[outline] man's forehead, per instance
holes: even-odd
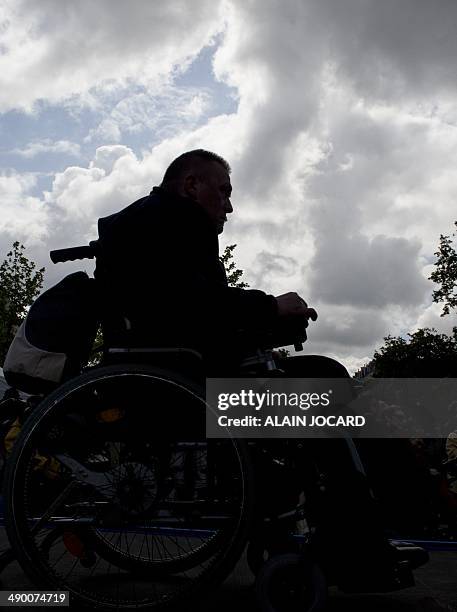
[[[216,179],[218,183],[227,185],[231,187],[230,175],[220,163],[213,161],[211,164],[211,172],[212,176]]]
[[[231,182],[230,180],[230,176],[226,173],[225,172],[225,176],[223,176],[221,180],[222,184],[231,188],[232,188]]]
[[[229,174],[228,173],[221,163],[220,163],[216,161],[211,161],[211,167],[213,172],[219,177],[224,177],[229,178]]]

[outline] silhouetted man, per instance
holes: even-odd
[[[96,276],[113,314],[113,329],[122,329],[124,317],[131,326],[135,343],[156,346],[175,346],[196,348],[211,362],[217,355],[228,351],[234,360],[241,356],[240,338],[277,329],[283,321],[298,321],[304,328],[309,318],[315,320],[317,315],[298,294],[290,292],[276,297],[257,290],[228,287],[224,268],[219,259],[218,236],[223,230],[228,214],[232,213],[230,171],[228,163],[218,155],[204,150],[195,150],[183,154],[173,161],[166,171],[160,187],[155,187],[150,194],[117,213],[99,220],[99,254],[97,258]]]

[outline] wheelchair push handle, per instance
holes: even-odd
[[[90,241],[89,245],[69,248],[50,251],[50,257],[52,262],[55,263],[78,260],[79,259],[92,259],[96,257],[98,241]]]

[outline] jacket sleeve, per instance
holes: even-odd
[[[211,280],[196,272],[192,277],[193,288],[197,295],[195,304],[206,317],[213,318],[217,314],[230,329],[248,331],[266,331],[272,329],[277,321],[277,302],[275,297],[259,290],[230,287],[222,283]]]

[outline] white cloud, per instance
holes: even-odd
[[[85,139],[85,142],[89,142],[97,139],[103,142],[114,143],[120,142],[122,137],[122,133],[119,124],[111,117],[105,117],[96,128],[91,129],[89,133]]]
[[[89,168],[77,167],[69,167],[63,172],[56,175],[51,191],[45,193],[45,200],[47,204],[53,211],[54,219],[58,221],[59,225],[67,225],[73,234],[72,224],[77,224],[81,237],[93,222],[106,211],[114,207],[127,204],[123,198],[129,199],[133,190],[138,189],[135,179],[141,165],[134,154],[129,148],[118,145],[101,147],[97,151],[93,161],[89,164]],[[55,235],[61,240],[65,234],[59,233]]]
[[[235,213],[227,225],[223,243],[238,243],[236,258],[251,285],[276,293],[295,289],[320,310],[319,321],[310,327],[307,351],[336,355],[358,368],[389,333],[396,334],[442,321],[431,304],[431,286],[424,271],[438,243],[439,234],[452,232],[457,194],[457,96],[455,75],[457,3],[445,0],[438,7],[424,0],[385,1],[333,0],[267,0],[185,3],[121,3],[84,1],[75,5],[46,1],[9,3],[10,25],[3,33],[7,54],[0,57],[0,108],[32,108],[35,100],[62,101],[76,113],[84,103],[102,112],[102,120],[86,141],[101,143],[88,167],[72,167],[59,174],[42,202],[30,197],[28,179],[15,176],[16,195],[9,200],[19,206],[28,200],[36,236],[48,236],[50,246],[67,246],[94,238],[96,218],[122,208],[157,185],[168,163],[183,150],[200,147],[216,151],[231,161]],[[219,31],[225,32],[217,49],[214,66],[216,78],[237,89],[239,105],[236,114],[204,119],[212,102],[205,90],[173,87],[171,75],[185,65]],[[154,147],[138,155],[121,143],[125,134],[143,134],[154,131]],[[113,109],[105,103],[110,91],[122,96]]]
[[[131,134],[153,134],[156,141],[178,131],[188,130],[192,128],[210,106],[210,97],[208,92],[189,88],[166,86],[158,95],[153,95],[146,92],[134,93],[128,93],[111,109],[107,113],[98,126],[90,131],[84,141],[89,142],[98,140],[107,143],[115,143],[120,142],[124,133]]]
[[[53,141],[49,139],[44,139],[36,141],[27,144],[23,149],[19,148],[13,149],[10,153],[18,155],[29,159],[41,154],[64,154],[74,156],[76,157],[80,155],[80,146],[78,143],[70,142],[65,140]]]
[[[115,163],[120,159],[124,157],[133,157],[133,152],[128,147],[121,145],[110,145],[97,148],[94,158],[90,163],[90,168],[99,168],[104,170],[105,174],[110,174],[112,171]]]
[[[0,174],[0,200],[1,204],[0,227],[0,244],[5,250],[10,248],[13,241],[18,240],[27,245],[43,247],[45,239],[49,236],[47,231],[49,219],[47,208],[39,198],[30,196],[30,192],[36,183],[36,176],[29,174],[7,173],[9,174]]]
[[[298,262],[294,258],[271,252],[262,251],[256,255],[250,274],[255,276],[254,286],[263,286],[261,287],[277,286],[281,279],[287,279],[290,283],[290,278],[296,274],[298,266]]]
[[[457,326],[457,313],[453,312],[443,317],[441,315],[443,309],[441,305],[433,303],[424,310],[418,318],[415,327],[410,331],[416,331],[417,329],[427,327],[436,329],[439,333],[450,334],[452,333],[452,329]]]
[[[128,3],[106,0],[93,1],[83,0],[77,3],[63,3],[58,0],[43,0],[37,3],[32,0],[16,0],[3,3],[1,19],[0,42],[3,52],[0,56],[0,112],[15,109],[32,110],[36,101],[42,99],[54,104],[78,95],[86,96],[91,92],[130,83],[146,85],[151,89],[159,89],[175,71],[182,70],[204,45],[208,43],[221,27],[220,6],[209,0],[196,0],[190,3],[184,1],[165,3],[147,2],[143,1]]]
[[[322,301],[329,304],[341,304],[383,308],[390,305],[414,306],[426,300],[430,287],[421,274],[418,259],[420,244],[409,241],[403,238],[392,238],[384,236],[377,236],[371,241],[360,235],[351,235],[350,228],[346,227],[346,232],[338,238],[334,235],[334,241],[327,241],[318,248],[315,257],[311,262],[312,272],[311,291]]]

